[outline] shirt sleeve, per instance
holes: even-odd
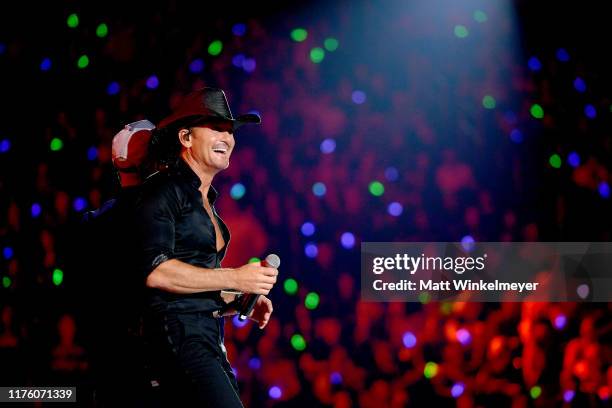
[[[144,191],[136,208],[136,238],[139,250],[138,259],[139,268],[145,279],[158,265],[175,257],[175,226],[180,213],[180,203],[178,195],[172,185],[161,185]]]

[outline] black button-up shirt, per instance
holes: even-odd
[[[141,196],[136,208],[136,228],[139,246],[138,255],[141,271],[145,277],[161,263],[170,259],[176,259],[192,265],[207,268],[219,268],[226,251],[230,238],[229,230],[217,213],[213,206],[218,194],[211,184],[208,191],[208,200],[226,245],[218,252],[214,225],[203,205],[202,195],[199,189],[201,182],[198,176],[183,160],[179,160],[179,164],[174,170],[152,176],[144,183]],[[157,312],[205,312],[217,310],[224,304],[219,291],[184,294],[177,294],[151,288],[148,298],[149,305]]]

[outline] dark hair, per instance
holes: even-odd
[[[159,129],[153,129],[152,134],[149,151],[152,159],[159,165],[174,168],[177,166],[181,149],[181,144],[178,138],[178,131],[183,127],[171,126],[170,126]]]
[[[180,129],[188,129],[196,125],[204,123],[202,115],[186,116],[162,128],[156,128],[152,131],[152,135],[149,150],[153,160],[158,164],[170,168],[174,168],[177,166],[182,146],[178,138],[178,133]],[[207,123],[211,118],[206,118]]]

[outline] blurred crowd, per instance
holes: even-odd
[[[359,248],[362,241],[610,241],[612,232],[610,98],[594,70],[567,44],[550,43],[530,54],[516,51],[505,42],[511,19],[483,8],[486,20],[467,14],[471,37],[453,35],[453,25],[433,28],[407,11],[392,15],[372,2],[359,3],[348,14],[340,5],[315,18],[308,14],[239,19],[209,18],[204,28],[171,1],[161,11],[146,10],[136,18],[108,20],[108,36],[96,35],[99,9],[84,9],[78,27],[63,24],[76,5],[56,6],[54,31],[38,44],[28,35],[0,38],[0,67],[14,74],[8,93],[35,87],[42,94],[27,132],[18,126],[23,113],[17,112],[0,131],[0,245],[4,251],[0,260],[0,385],[86,384],[90,379],[89,355],[78,334],[88,318],[74,302],[75,276],[89,271],[70,269],[70,243],[82,214],[116,195],[119,187],[110,159],[112,138],[126,123],[145,118],[157,122],[187,92],[205,85],[224,88],[234,112],[258,111],[263,126],[239,131],[230,167],[212,182],[221,194],[215,206],[233,234],[223,266],[235,267],[273,251],[282,257],[281,278],[271,293],[275,315],[265,330],[227,318],[226,345],[246,406],[400,407],[428,403],[438,406],[607,406],[612,385],[610,304],[544,303],[367,303],[359,301]],[[448,34],[449,56],[440,56],[422,44]],[[356,34],[367,20],[371,26],[384,23],[390,46],[382,34]],[[90,63],[81,70],[74,63],[88,46]],[[100,278],[121,285],[122,277],[109,274]],[[223,44],[218,56],[211,45],[218,38]],[[54,42],[65,44],[64,52],[48,46]],[[302,41],[298,27],[308,29]],[[447,57],[447,69],[436,68]]]

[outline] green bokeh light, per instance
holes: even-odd
[[[10,277],[6,276],[5,275],[2,279],[2,283],[4,288],[8,288],[10,287],[12,282]]]
[[[318,47],[314,47],[310,52],[310,58],[313,63],[319,63],[323,60],[325,56],[325,52],[322,48]]]
[[[427,362],[424,368],[424,376],[428,379],[430,379],[436,376],[438,372],[438,365],[434,362]]]
[[[293,30],[292,30],[290,34],[291,37],[294,41],[299,42],[305,41],[308,35],[308,34],[306,30],[302,28],[297,28]]]
[[[58,151],[62,149],[63,147],[63,142],[61,139],[57,138],[53,138],[50,143],[50,149],[53,151]]]
[[[440,309],[443,315],[448,315],[452,312],[453,306],[454,305],[450,302],[442,302],[440,306]]]
[[[483,106],[487,109],[494,109],[496,106],[496,101],[494,97],[490,95],[485,95],[483,98],[482,102]]]
[[[552,154],[549,159],[549,163],[551,166],[552,167],[557,169],[561,167],[562,163],[561,157],[557,154]]]
[[[99,38],[103,38],[107,36],[108,34],[108,26],[104,23],[100,23],[102,24],[99,24],[96,30],[96,34]]]
[[[220,54],[223,48],[223,44],[220,40],[216,40],[212,42],[211,42],[208,48],[208,53],[213,56],[216,56]]]
[[[384,186],[381,182],[377,181],[374,181],[369,184],[369,191],[372,195],[376,196],[380,196],[384,194]]]
[[[339,43],[337,39],[331,37],[324,39],[324,46],[326,50],[332,52],[338,49]]]
[[[78,68],[82,69],[86,68],[89,64],[89,58],[87,55],[84,55],[80,56],[77,62],[77,64]]]
[[[294,334],[291,338],[291,344],[294,349],[298,351],[303,351],[306,347],[306,342],[303,336],[299,334]]]
[[[285,280],[284,284],[284,288],[285,292],[289,295],[294,295],[297,293],[298,289],[298,284],[296,280],[292,278],[290,278]]]
[[[541,395],[542,391],[541,387],[536,385],[537,386],[533,386],[530,390],[530,396],[533,398],[531,399],[536,399]]]
[[[319,304],[320,300],[320,299],[319,295],[315,292],[312,292],[308,293],[305,299],[305,307],[310,310],[313,310],[317,308]]]
[[[454,33],[456,37],[460,38],[464,38],[468,36],[469,35],[469,31],[468,30],[465,26],[461,25],[456,25],[454,28]]]
[[[544,114],[544,111],[542,107],[538,104],[533,104],[530,109],[530,112],[533,117],[537,119],[539,119],[543,118]]]
[[[430,294],[427,292],[422,292],[418,295],[418,299],[420,303],[425,304],[429,303],[430,299]]]
[[[474,20],[480,23],[486,22],[488,19],[486,13],[481,10],[476,10],[475,12],[474,10],[473,16]]]
[[[54,285],[58,286],[62,284],[64,275],[62,270],[58,268],[55,268],[52,275],[52,280],[54,284]]]
[[[79,24],[79,18],[77,14],[75,13],[71,14],[70,14],[67,19],[67,23],[68,27],[72,28],[76,28]]]

